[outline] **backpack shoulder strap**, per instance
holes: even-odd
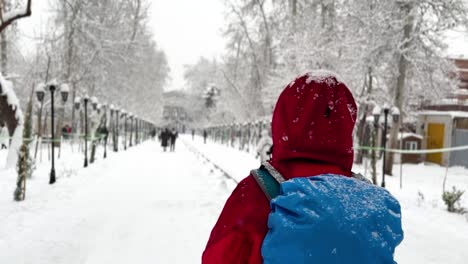
[[[285,181],[284,177],[275,169],[267,161],[261,165],[259,169],[253,170],[251,172],[257,183],[265,194],[269,201],[276,197],[280,194],[280,184]]]

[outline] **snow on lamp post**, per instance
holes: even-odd
[[[45,93],[45,84],[42,83],[38,85],[35,90],[36,96],[38,101],[42,103],[44,99]]]
[[[60,87],[60,92],[63,103],[65,103],[67,100],[69,95],[70,89],[68,84],[62,84]]]
[[[98,105],[98,99],[94,96],[90,98],[91,102],[93,110],[95,110],[96,112]]]
[[[76,97],[74,103],[75,110],[79,110],[80,109],[81,99],[80,97]]]
[[[63,105],[67,102],[69,96],[70,90],[69,85],[65,83],[64,83],[60,85],[60,93]],[[65,106],[63,107],[63,111],[61,114],[60,123],[64,119],[65,115]],[[62,123],[57,124],[61,126],[62,124]],[[59,159],[60,157],[60,151],[59,153]],[[68,131],[64,132],[67,133],[68,133]],[[65,135],[68,136],[70,135]]]

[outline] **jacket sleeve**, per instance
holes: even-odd
[[[215,242],[208,245],[203,254],[202,261],[203,264],[236,263],[248,263],[250,252],[251,244],[247,236],[242,232],[237,231],[233,230]]]
[[[212,231],[207,245],[202,257],[202,264],[222,263],[231,264],[238,263],[261,264],[262,262],[260,251],[261,245],[267,229],[266,225],[266,221],[269,210],[268,200],[265,198],[264,203],[258,204],[259,197],[263,197],[261,190],[256,184],[251,176],[243,180],[236,188],[228,199],[220,216]]]

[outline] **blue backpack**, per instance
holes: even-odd
[[[270,201],[271,210],[268,220],[269,230],[263,242],[261,251],[264,263],[293,264],[317,263],[322,264],[338,263],[357,264],[396,264],[393,257],[396,246],[403,240],[403,233],[401,223],[401,212],[399,203],[387,190],[358,179],[330,174],[311,177],[297,178],[285,181],[281,174],[268,163],[264,163],[259,169],[253,170],[252,174]]]

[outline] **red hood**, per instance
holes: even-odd
[[[274,112],[272,122],[272,135],[273,143],[272,164],[286,177],[318,175],[324,173],[335,173],[350,176],[353,160],[353,153],[352,134],[356,118],[357,106],[349,89],[332,74],[327,72],[317,71],[299,77],[285,88],[278,99]]]

